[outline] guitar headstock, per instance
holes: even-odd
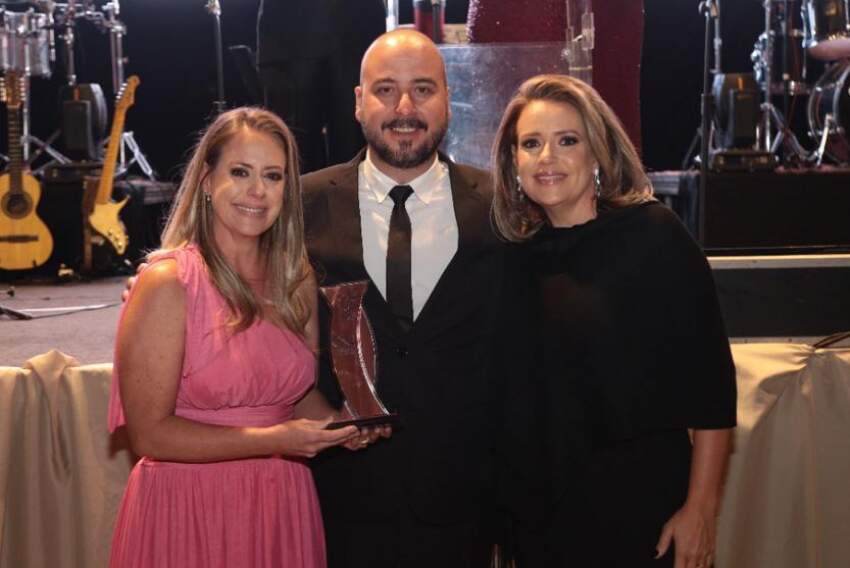
[[[18,71],[10,70],[6,70],[2,85],[2,100],[10,110],[17,110],[21,108],[22,104],[22,86],[21,76]]]
[[[118,99],[116,105],[116,111],[120,110],[125,111],[134,104],[134,95],[136,88],[140,85],[140,80],[137,75],[130,76],[122,87],[118,94]]]

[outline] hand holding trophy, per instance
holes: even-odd
[[[354,424],[364,431],[359,443],[362,447],[377,440],[379,436],[388,437],[391,433],[390,425],[398,419],[398,415],[389,412],[378,397],[376,386],[376,350],[374,336],[361,302],[369,285],[367,281],[359,281],[320,288],[331,311],[330,334],[330,351],[335,374],[345,401],[341,413],[346,418],[327,425],[330,430]]]

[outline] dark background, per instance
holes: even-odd
[[[126,128],[132,131],[162,179],[177,179],[185,157],[212,111],[215,94],[215,75],[212,18],[205,9],[205,0],[123,0],[121,18],[126,23],[125,54],[129,59],[127,74],[138,74],[143,82],[136,93],[136,104],[128,113]],[[677,169],[699,123],[699,105],[702,77],[704,19],[697,12],[698,0],[645,0],[644,44],[641,94],[644,160],[649,169]],[[764,27],[761,0],[723,0],[724,71],[751,71],[750,55],[755,40]],[[85,21],[78,26],[77,81],[102,83],[107,98],[112,100],[108,38]],[[34,78],[32,90],[32,132],[45,139],[59,124],[57,98],[64,79],[64,70],[56,65],[52,79]],[[257,0],[221,0],[224,45],[246,44],[255,47]],[[237,72],[225,53],[227,99],[230,106],[246,102]],[[447,0],[447,21],[465,22],[467,0]],[[410,2],[402,1],[402,24],[412,20]],[[0,147],[6,152],[5,133]]]

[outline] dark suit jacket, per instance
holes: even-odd
[[[386,406],[400,415],[401,423],[390,438],[356,453],[340,448],[326,452],[314,461],[314,473],[324,514],[349,519],[383,519],[406,506],[426,522],[449,523],[480,517],[493,499],[493,449],[497,416],[495,397],[500,376],[494,368],[494,345],[505,266],[504,245],[495,237],[488,217],[492,191],[485,171],[452,163],[443,157],[449,167],[454,206],[459,232],[458,249],[408,334],[401,330],[372,281],[363,302],[376,336],[378,356],[378,393]],[[358,199],[358,165],[364,156],[364,151],[353,161],[304,176],[305,219],[308,249],[321,286],[370,279],[364,267]],[[320,388],[337,407],[341,400],[326,349],[320,355]],[[327,310],[322,301],[322,345],[327,346]]]

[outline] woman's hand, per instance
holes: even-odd
[[[298,419],[285,422],[274,427],[276,429],[275,436],[278,440],[280,453],[287,456],[310,458],[315,457],[319,452],[334,446],[347,443],[359,437],[358,429],[354,426],[347,426],[343,428],[328,430],[327,425],[333,421],[329,418],[322,420]]]
[[[675,568],[709,568],[714,559],[717,515],[722,496],[722,486],[731,445],[732,429],[694,429],[693,434],[693,443],[691,469],[688,492],[688,496],[683,507],[676,512],[664,526],[657,547],[659,557],[666,553],[671,543],[675,544]]]
[[[684,506],[676,512],[664,526],[657,547],[658,554],[656,558],[663,556],[668,550],[671,542],[675,544],[675,568],[708,568],[712,565],[714,554],[716,518],[716,510],[712,507],[695,503],[686,502]]]

